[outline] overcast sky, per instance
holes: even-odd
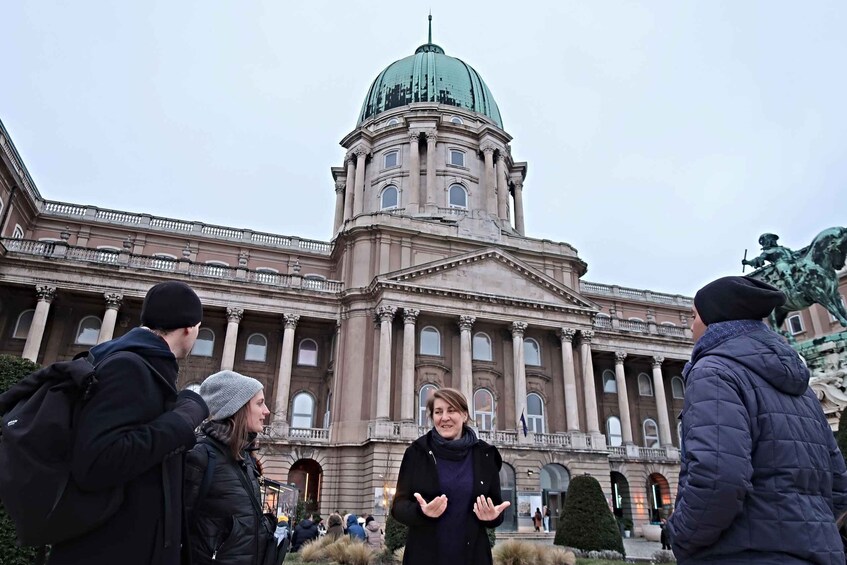
[[[324,240],[331,238],[335,195],[329,168],[342,165],[341,138],[353,130],[368,87],[382,69],[426,42],[426,15],[432,8],[434,42],[475,68],[487,83],[499,107],[515,160],[529,162],[524,194],[527,236],[572,243],[589,266],[587,280],[689,295],[714,277],[738,273],[745,248],[755,257],[761,232],[776,231],[785,246],[802,248],[823,228],[847,224],[847,62],[847,1],[728,1],[430,2],[113,1],[82,0],[77,2],[5,1],[2,6],[0,114],[42,195],[49,199]]]

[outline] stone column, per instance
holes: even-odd
[[[344,220],[344,195],[346,184],[345,179],[337,179],[335,186],[336,197],[333,233],[337,232]]]
[[[496,184],[498,211],[498,217],[505,220],[508,216],[508,185],[505,168],[505,156],[499,152],[496,162]]]
[[[353,208],[355,184],[355,167],[354,158],[352,153],[348,153],[345,159],[346,169],[347,167],[346,175],[344,205],[344,221],[350,220],[353,215]]]
[[[622,432],[623,444],[633,444],[633,435],[626,384],[624,366],[624,360],[627,356],[627,353],[623,351],[615,351],[615,373]]]
[[[106,292],[104,296],[106,303],[106,308],[97,341],[98,344],[111,340],[113,338],[118,312],[122,304],[123,297],[122,294]]]
[[[493,157],[495,149],[494,144],[486,143],[480,147],[484,157],[483,192],[484,203],[488,212],[495,215],[497,212],[496,193],[496,189],[494,181],[494,168]]]
[[[661,365],[665,359],[661,356],[653,356],[652,366],[654,395],[655,395],[658,415],[658,421],[661,446],[671,446],[672,444],[667,403],[666,399]]]
[[[407,205],[406,208],[408,213],[416,214],[420,212],[419,203],[426,202],[425,195],[422,198],[420,187],[420,162],[419,143],[420,131],[412,131],[408,133],[410,142],[409,149],[410,153],[409,166],[409,185]]]
[[[353,151],[357,159],[355,173],[355,181],[353,203],[353,217],[364,212],[365,175],[365,167],[368,151],[363,147],[358,147]]]
[[[515,221],[515,230],[521,235],[525,235],[524,220],[524,214],[522,196],[522,181],[515,181],[514,186],[514,199]]]
[[[273,422],[275,430],[278,434],[288,428],[288,409],[293,357],[295,330],[301,316],[294,314],[283,314],[284,330],[282,348],[274,402],[274,415]]]
[[[585,402],[586,422],[586,430],[590,433],[599,433],[599,427],[597,401],[595,388],[594,375],[591,346],[591,340],[594,335],[594,330],[580,330],[581,338],[580,346],[581,350],[583,385]]]
[[[377,310],[380,322],[379,363],[378,368],[376,420],[389,420],[391,392],[391,343],[392,321],[396,312],[397,308],[392,306],[382,306]]]
[[[243,316],[243,309],[235,307],[227,307],[227,318],[228,322],[223,350],[221,366],[220,370],[232,370],[234,366],[238,331],[240,322]]]
[[[562,354],[564,394],[566,417],[567,431],[579,431],[578,401],[574,366],[572,342],[577,330],[571,328],[561,328],[559,335],[561,342]]]
[[[524,333],[528,324],[524,322],[513,322],[511,326],[511,330],[513,341],[514,386],[515,404],[515,416],[516,428],[518,432],[522,432],[522,426],[520,419],[522,414],[525,414],[526,404],[526,379],[524,355]],[[522,433],[518,435],[522,438]]]
[[[460,316],[459,320],[460,336],[460,390],[465,396],[470,406],[473,407],[472,359],[472,338],[471,333],[472,327],[475,321],[475,317],[471,316]]]
[[[434,130],[425,132],[427,144],[426,188],[426,197],[422,204],[425,202],[427,208],[429,209],[436,206],[436,159],[437,161],[436,148],[437,134]]]
[[[403,349],[401,383],[401,419],[405,422],[415,422],[415,411],[414,402],[415,392],[414,388],[415,382],[414,376],[415,370],[415,328],[416,320],[420,312],[418,309],[405,308],[403,313],[404,323]]]
[[[36,363],[39,352],[49,312],[50,306],[56,295],[56,287],[48,285],[35,285],[37,300],[38,300],[31,324],[23,350],[22,357],[30,360]]]

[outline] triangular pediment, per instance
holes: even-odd
[[[499,249],[491,248],[432,262],[380,276],[379,282],[394,282],[419,288],[510,300],[590,311],[598,311],[598,306],[560,282]]]

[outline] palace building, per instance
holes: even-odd
[[[335,509],[385,515],[405,447],[429,428],[424,408],[429,392],[439,387],[457,387],[470,399],[472,420],[482,439],[498,447],[504,459],[501,480],[504,496],[513,501],[502,530],[530,528],[530,512],[546,503],[557,516],[571,476],[587,473],[597,477],[617,514],[639,528],[666,511],[675,498],[679,464],[678,419],[685,393],[681,372],[691,350],[691,298],[582,279],[588,267],[570,244],[533,238],[524,216],[523,190],[532,190],[528,163],[519,159],[492,93],[474,68],[430,42],[382,70],[370,86],[353,130],[340,141],[345,153],[331,170],[336,197],[334,222],[328,242],[309,239],[49,200],[35,186],[6,129],[0,124],[0,349],[44,364],[69,358],[138,325],[142,300],[149,286],[167,279],[185,280],[200,294],[205,317],[193,353],[181,363],[180,387],[193,387],[216,370],[232,369],[263,381],[272,415],[260,443],[267,476],[281,483],[293,484],[325,514]]]

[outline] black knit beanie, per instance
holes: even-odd
[[[706,325],[718,322],[734,320],[760,320],[770,315],[775,308],[784,304],[786,300],[785,295],[775,287],[756,279],[740,276],[728,276],[716,280],[706,285],[697,292],[694,299],[694,304],[701,320]]]
[[[198,296],[187,284],[176,281],[170,281],[157,284],[149,290],[144,300],[141,313],[141,324],[151,329],[170,330],[181,328],[193,327],[202,321],[202,305]]]

